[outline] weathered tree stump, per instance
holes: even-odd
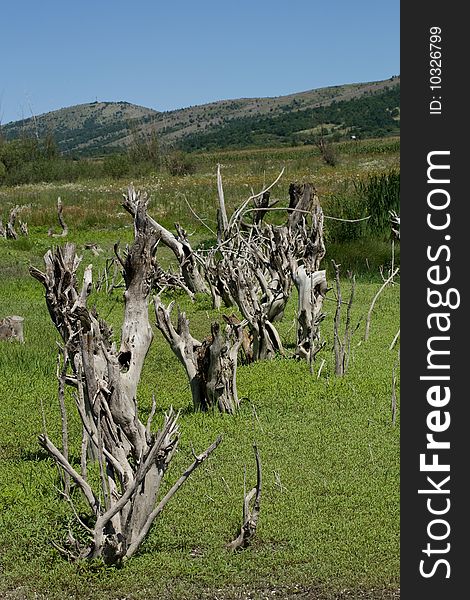
[[[20,316],[8,316],[0,320],[0,341],[12,341],[16,340],[20,342],[20,343],[24,343],[23,325],[24,318]]]
[[[288,225],[291,229],[295,229],[297,226],[305,221],[307,215],[310,214],[315,206],[319,205],[319,203],[314,186],[309,183],[294,183],[289,184],[289,197],[290,199],[288,211],[289,215],[288,221]]]
[[[59,238],[66,237],[68,234],[68,227],[64,219],[63,214],[63,205],[62,201],[60,197],[58,197],[57,202],[57,214],[59,223],[62,230],[61,233],[54,233],[51,228],[48,232],[49,237]]]
[[[176,328],[171,321],[171,314],[174,304],[172,302],[166,309],[157,295],[154,299],[156,324],[173,351],[184,367],[189,380],[194,408],[198,410],[206,411],[216,406],[222,412],[233,414],[237,409],[239,405],[236,382],[238,351],[243,339],[243,324],[228,323],[224,337],[218,323],[213,323],[211,329],[211,335],[202,342],[192,337],[189,328],[189,321],[184,313],[178,313]]]
[[[87,478],[86,457],[83,452],[80,473],[69,461],[66,455],[56,447],[46,433],[40,436],[39,443],[83,493],[91,512],[89,525],[78,519],[87,541],[81,543],[74,539],[70,548],[61,550],[71,558],[100,558],[107,564],[120,564],[128,559],[137,551],[155,519],[189,476],[220,443],[220,438],[202,452],[163,497],[159,497],[162,480],[178,445],[179,435],[176,415],[171,408],[157,433],[151,433],[152,412],[146,426],[140,421],[138,413],[137,390],[145,358],[153,336],[148,313],[148,299],[155,268],[155,254],[159,234],[147,216],[145,198],[137,197],[134,206],[134,241],[121,260],[125,284],[124,311],[119,350],[114,343],[111,328],[86,304],[92,287],[91,264],[85,269],[82,287],[78,291],[76,273],[80,262],[71,243],[45,255],[45,273],[31,267],[31,275],[40,281],[45,288],[47,305],[52,319],[64,342],[70,372],[61,371],[62,380],[76,387],[76,404],[84,430],[84,438],[94,449],[94,456],[98,463],[100,480],[99,489]]]
[[[18,217],[18,215],[22,208],[18,205],[12,207],[10,211],[8,220],[5,226],[0,218],[0,237],[3,237],[7,239],[18,239],[18,234],[15,228],[15,224]],[[23,235],[28,235],[28,231],[27,224],[20,221],[20,230]]]
[[[250,492],[246,493],[246,482],[244,482],[243,522],[237,537],[226,546],[231,550],[240,550],[246,548],[251,544],[256,532],[260,511],[262,483],[262,478],[261,463],[257,446],[254,443],[253,447],[255,455],[257,470],[257,479],[256,486],[252,488]],[[249,506],[253,500],[253,508]]]
[[[307,228],[303,228],[303,238],[304,248],[302,257],[296,257],[294,252],[290,250],[289,257],[293,280],[298,292],[297,329],[297,340],[296,355],[307,360],[312,366],[312,361],[317,353],[322,347],[320,336],[320,323],[324,317],[322,310],[323,300],[327,291],[326,270],[320,270],[320,264],[325,254],[325,248],[323,238],[323,215],[321,207],[317,203],[312,210],[312,221],[307,234]],[[287,244],[288,248],[294,248],[295,244]],[[293,234],[292,230],[288,230],[291,236]]]

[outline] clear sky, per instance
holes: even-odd
[[[399,73],[399,0],[217,0],[11,0],[0,3],[0,121],[5,123],[71,105],[95,101],[127,101],[159,110],[168,110],[229,98],[282,95],[332,85],[385,79]]]

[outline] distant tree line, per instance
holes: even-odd
[[[162,152],[159,145],[157,136],[154,131],[147,135],[142,135],[135,129],[132,133],[132,140],[127,150],[117,149],[115,154],[111,154],[103,158],[77,158],[61,155],[53,135],[49,133],[42,139],[36,136],[6,141],[0,137],[0,185],[14,185],[30,183],[57,181],[72,181],[107,177],[118,178],[128,178],[145,176],[165,170],[173,175],[181,176],[194,172],[194,163],[184,151],[177,149],[168,149]]]
[[[399,133],[399,121],[400,87],[396,86],[381,93],[366,95],[359,98],[345,101],[334,101],[328,106],[291,111],[287,111],[277,116],[250,116],[228,121],[222,126],[207,132],[190,134],[183,139],[179,146],[188,151],[199,150],[211,150],[219,148],[244,148],[250,146],[261,146],[315,143],[318,134],[313,130],[327,123],[337,127],[336,141],[347,135],[355,135],[359,137],[380,137]]]

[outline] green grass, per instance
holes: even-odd
[[[334,296],[330,291],[322,333],[328,344],[318,356],[313,378],[307,364],[290,358],[295,346],[295,293],[278,328],[288,356],[239,368],[238,389],[243,401],[239,415],[195,414],[191,409],[191,394],[182,368],[157,330],[139,387],[139,408],[142,420],[147,421],[153,392],[157,399],[157,425],[170,405],[180,410],[181,445],[168,473],[168,487],[191,461],[191,443],[198,452],[222,433],[224,442],[182,488],[155,523],[140,552],[123,569],[111,569],[95,563],[66,563],[49,542],[61,542],[71,519],[70,507],[57,494],[57,470],[38,445],[43,409],[49,434],[60,445],[60,423],[55,376],[57,335],[47,312],[41,286],[26,273],[29,263],[41,266],[41,257],[54,241],[45,234],[50,222],[32,224],[29,240],[0,241],[0,316],[16,313],[25,317],[25,344],[5,343],[0,344],[0,424],[0,597],[15,599],[158,599],[294,597],[296,591],[310,598],[340,598],[340,590],[350,590],[351,597],[388,598],[399,588],[399,422],[391,424],[392,370],[398,354],[388,348],[399,326],[399,285],[387,288],[375,304],[369,341],[363,342],[364,319],[354,336],[349,370],[342,380],[334,376],[333,338]],[[354,324],[365,315],[381,282],[377,266],[390,260],[390,244],[367,242],[328,246],[325,267],[331,258],[342,263],[342,272],[357,266],[359,274],[353,317]],[[91,198],[104,192],[94,190],[75,206],[97,224],[80,226],[77,216],[69,219],[70,237],[81,248],[87,241],[95,241],[105,250],[98,259],[85,250],[82,266],[94,262],[95,274],[111,251],[114,240],[130,241],[132,233],[128,215],[99,222],[104,209],[98,204],[93,215]],[[248,486],[256,479],[252,442],[259,446],[264,478],[260,521],[253,547],[233,555],[224,548],[240,527],[245,464]],[[194,337],[207,336],[211,320],[222,318],[202,295],[192,304],[183,294],[176,301],[188,312]],[[123,305],[119,289],[110,296],[94,293],[91,300],[119,334]],[[69,410],[72,458],[79,461],[79,425],[69,390],[66,399]],[[249,194],[233,166],[228,182],[238,197]],[[197,175],[176,180],[175,186],[202,191]],[[167,251],[159,248],[157,256],[166,265],[172,259]],[[196,240],[202,241],[211,236],[193,225]],[[36,192],[38,206],[48,206],[42,189]],[[51,216],[58,189],[49,189]],[[120,194],[109,191],[108,202],[117,203]],[[342,282],[344,298],[350,285],[346,279]],[[171,207],[164,206],[164,215],[170,220]],[[325,363],[318,379],[318,367],[324,358]]]

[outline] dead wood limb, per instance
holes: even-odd
[[[184,258],[182,262],[180,262],[181,273],[186,285],[192,293],[209,293],[209,289],[200,270],[202,262],[192,248],[186,230],[179,224],[175,222],[175,228],[177,232],[177,238],[181,246]]]
[[[231,266],[226,269],[224,275],[231,294],[248,325],[253,345],[252,352],[253,360],[273,359],[277,353],[283,353],[283,347],[278,333],[275,327],[268,317],[273,313],[278,294],[274,292],[266,285],[261,284],[260,271],[256,271],[253,264],[245,262],[236,267],[236,262],[232,262]],[[257,292],[261,286],[261,293]]]
[[[399,242],[400,239],[400,215],[395,212],[397,211],[391,210],[389,211],[390,217],[391,226],[392,233]]]
[[[101,247],[96,243],[86,243],[84,246],[84,248],[91,251],[94,256],[99,256],[99,254],[103,251]]]
[[[91,487],[85,479],[79,474],[74,469],[63,455],[52,442],[46,434],[41,434],[39,437],[39,443],[65,472],[71,477],[82,491],[94,515],[99,514],[100,508],[100,504]]]
[[[241,219],[246,208],[252,200],[262,195],[266,192],[272,189],[277,183],[280,179],[284,173],[286,167],[283,167],[279,175],[269,186],[265,188],[257,194],[253,194],[246,200],[242,204],[238,209],[234,211],[229,221],[228,229],[231,232],[233,228],[237,229],[237,227]]]
[[[58,392],[58,396],[62,427],[62,454],[67,461],[69,460],[68,445],[69,447],[68,428],[68,421],[65,400],[65,390],[68,361],[68,353],[67,348],[65,345],[59,352],[57,366]],[[63,479],[64,494],[68,497],[70,493],[70,474],[65,471]]]
[[[15,228],[16,220],[21,208],[18,204],[10,209],[9,218],[5,228],[1,227],[4,233],[4,237],[8,239],[18,239],[18,235]]]
[[[168,289],[173,290],[180,289],[186,293],[193,302],[196,295],[186,286],[184,279],[181,274],[168,271],[164,271],[161,267],[157,266],[152,286],[152,289],[156,291],[159,294]]]
[[[157,295],[154,300],[156,324],[173,351],[184,367],[189,380],[193,403],[195,410],[208,410],[213,407],[217,407],[220,412],[234,413],[238,408],[239,403],[236,384],[236,379],[238,352],[243,339],[243,324],[229,323],[223,336],[219,324],[213,323],[211,329],[211,336],[205,338],[202,342],[192,337],[189,327],[189,321],[184,313],[178,313],[176,327],[172,323],[171,314],[174,303],[165,308]]]
[[[128,549],[126,559],[131,557],[139,547],[145,536],[148,532],[154,520],[158,516],[169,501],[185,482],[195,469],[201,465],[218,446],[222,440],[222,436],[219,436],[204,452],[194,457],[195,459],[192,464],[188,467],[180,477],[160,501],[155,508],[150,514],[142,529],[140,534]]]
[[[283,353],[282,343],[273,322],[281,318],[292,288],[292,280],[285,248],[279,235],[279,231],[271,226],[266,226],[261,230],[255,227],[246,232],[235,233],[222,244],[218,246],[219,253],[214,252],[210,254],[206,271],[213,287],[217,289],[217,293],[224,295],[228,293],[230,301],[236,304],[248,326],[252,342],[252,349],[249,354],[256,360],[274,357],[278,352]]]
[[[368,340],[370,332],[370,328],[372,313],[378,298],[383,291],[388,285],[392,283],[394,278],[399,272],[399,268],[395,268],[390,275],[388,279],[384,281],[384,282],[374,297],[369,308],[367,315],[365,328],[364,339],[366,341]]]
[[[179,225],[178,235],[177,237],[161,225],[154,219],[147,214],[146,218],[149,224],[155,231],[158,235],[159,240],[165,245],[172,250],[179,264],[186,285],[192,293],[209,293],[209,290],[200,272],[200,265],[187,237],[186,232]],[[123,198],[122,207],[134,217],[137,203],[141,200],[148,203],[148,199],[146,194],[135,190],[131,184]]]
[[[61,233],[53,233],[52,229],[48,231],[48,236],[57,238],[60,237],[66,237],[68,234],[68,227],[64,220],[63,213],[63,205],[62,201],[60,197],[58,197],[57,202],[57,212],[58,220],[62,230]]]
[[[297,288],[298,292],[297,331],[297,340],[296,355],[301,358],[306,359],[308,363],[313,357],[320,343],[320,335],[319,326],[324,317],[322,310],[323,300],[327,286],[325,270],[317,271],[308,274],[303,265],[296,269],[294,277],[294,282]]]
[[[389,347],[389,350],[393,350],[400,336],[400,328],[399,328],[391,343]]]
[[[355,276],[351,277],[351,287],[349,299],[347,306],[347,312],[343,337],[340,336],[341,314],[341,310],[343,302],[341,293],[339,269],[340,265],[337,264],[333,259],[332,261],[335,272],[335,279],[337,299],[334,321],[334,343],[335,365],[335,375],[342,377],[346,372],[349,364],[352,334],[358,329],[352,330],[351,315],[351,311],[354,299],[355,287]]]
[[[27,223],[20,220],[19,221],[19,225],[21,234],[26,237],[29,235],[29,232]]]
[[[269,206],[270,191],[266,191],[261,195],[255,198],[254,201],[255,211],[253,215],[253,224],[257,225],[261,224],[265,215],[266,215],[266,210]]]
[[[246,325],[246,321],[242,323],[239,318],[233,313],[230,316],[223,314],[222,316],[226,323],[232,327],[237,326],[241,326],[242,330],[241,352],[242,356],[242,364],[249,364],[253,362],[253,351],[252,344],[253,340],[249,333],[244,327]]]
[[[0,219],[0,237],[8,239],[18,239],[18,234],[15,228],[16,221],[20,212],[25,206],[14,205],[10,211],[8,220],[4,227],[2,219]],[[28,236],[28,228],[27,223],[23,222],[20,220],[18,221],[19,225],[20,231],[23,236]]]
[[[243,338],[243,329],[241,325],[228,325],[224,336],[218,323],[213,323],[211,327],[212,341],[209,347],[209,351],[207,371],[206,394],[209,406],[217,406],[220,412],[232,414],[239,408],[239,402],[236,381],[238,354]]]
[[[225,205],[225,201],[223,187],[221,173],[221,166],[219,163],[217,166],[217,179],[218,201],[219,206],[218,209],[218,225],[217,236],[219,243],[224,239],[229,226],[227,214]]]
[[[305,213],[309,214],[313,210],[314,206],[318,206],[319,203],[314,186],[309,183],[291,183],[289,187],[289,195],[290,199],[288,212],[289,212],[288,225],[292,230],[300,226],[305,218]]]
[[[255,455],[257,470],[257,484],[247,495],[246,490],[246,483],[244,486],[243,521],[239,535],[226,546],[231,550],[240,550],[246,548],[251,544],[256,532],[260,511],[261,494],[262,484],[262,473],[258,447],[254,443],[253,448]],[[249,507],[254,498],[253,509]]]
[[[279,200],[275,200],[270,204],[270,191],[268,190],[253,199],[254,206],[253,213],[253,224],[258,227],[262,222],[264,218],[268,211],[273,210]],[[250,212],[248,209],[245,213]]]
[[[323,345],[320,339],[320,324],[324,317],[322,310],[323,300],[327,291],[326,270],[320,270],[320,264],[325,254],[325,249],[323,237],[323,215],[321,207],[317,204],[312,209],[312,223],[308,229],[305,223],[297,223],[297,230],[300,231],[301,241],[298,240],[299,232],[293,238],[298,242],[284,242],[289,251],[289,263],[293,280],[298,292],[297,329],[297,341],[296,354],[299,358],[306,359],[313,372],[313,360]],[[287,229],[287,233],[292,240],[292,230]],[[303,246],[302,257],[298,253]]]

